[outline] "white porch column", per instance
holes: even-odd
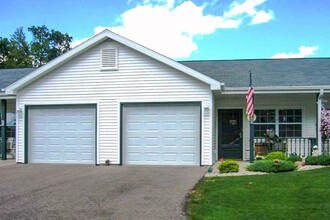
[[[322,90],[321,88],[320,91],[318,98],[317,104],[318,110],[317,114],[318,116],[317,120],[318,124],[317,122],[318,127],[317,129],[318,133],[317,131],[317,136],[318,148],[319,152],[322,152],[322,135],[320,130],[321,122],[321,116],[322,104],[322,100],[324,92],[323,88]]]

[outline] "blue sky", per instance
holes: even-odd
[[[45,25],[49,28],[70,34],[74,40],[73,45],[76,45],[106,28],[176,60],[214,60],[237,59],[276,58],[314,57],[330,57],[330,18],[329,14],[330,5],[328,0],[211,0],[207,1],[199,0],[188,1],[184,0],[125,0],[121,1],[109,0],[28,0],[0,0],[0,37],[8,37],[15,32],[16,28],[22,26],[29,37],[27,28],[33,25]]]

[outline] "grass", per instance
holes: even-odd
[[[204,178],[189,195],[188,200],[187,214],[189,219],[204,219],[208,220],[215,219],[277,219],[329,219],[330,201],[330,168],[325,168],[306,171],[271,174],[267,175],[253,176],[218,177],[208,178]]]

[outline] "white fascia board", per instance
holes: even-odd
[[[312,93],[319,93],[320,89],[324,89],[324,93],[330,93],[330,86],[281,86],[277,87],[254,87],[254,93],[257,94],[286,94],[290,93],[291,94]],[[229,87],[231,88],[226,88],[221,91],[221,94],[246,94],[248,90],[248,87]]]
[[[14,95],[8,95],[2,92],[0,94],[0,99],[3,100],[9,100],[16,99],[16,96]]]
[[[58,67],[64,63],[77,56],[93,46],[99,43],[108,38],[118,42],[138,51],[157,60],[166,64],[191,76],[205,83],[210,85],[211,90],[221,90],[221,83],[207,76],[189,68],[169,58],[149,49],[130,40],[114,33],[108,30],[105,30],[100,33],[90,38],[81,44],[62,55],[56,58],[45,65],[37,69],[25,77],[9,86],[5,90],[5,94],[16,94],[17,90],[22,88],[39,78]]]

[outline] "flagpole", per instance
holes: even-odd
[[[253,163],[254,161],[254,122],[253,118],[250,117],[249,119],[250,125],[250,159],[250,163]],[[249,71],[250,77],[250,86],[252,86],[252,75],[251,71]],[[254,105],[254,96],[253,94],[252,103],[253,101],[253,107]]]

